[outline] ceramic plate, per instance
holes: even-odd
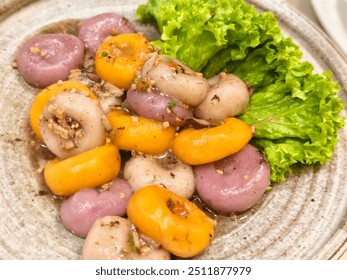
[[[33,149],[28,119],[28,111],[33,101],[35,90],[26,85],[11,65],[18,47],[39,28],[50,23],[69,18],[85,18],[108,11],[121,13],[133,21],[136,7],[145,1],[113,0],[76,0],[16,1],[2,1],[2,14],[0,18],[1,45],[0,68],[0,192],[0,259],[80,259],[83,241],[66,230],[59,220],[58,203],[54,198],[46,193],[41,176],[37,171],[38,165],[32,159],[32,154],[39,152]],[[346,174],[347,158],[346,129],[340,131],[338,144],[333,159],[326,165],[306,167],[289,177],[287,181],[275,186],[271,192],[266,193],[256,206],[241,216],[219,218],[216,236],[212,244],[198,259],[338,259],[347,248],[347,185]],[[285,33],[293,37],[294,41],[300,45],[305,55],[304,59],[314,64],[318,73],[323,70],[331,70],[342,87],[340,94],[346,104],[347,78],[347,66],[346,59],[334,46],[325,35],[294,10],[280,1],[257,1],[253,0],[249,3],[254,5],[261,11],[269,10],[275,13]],[[138,29],[154,37],[154,29],[139,24]]]
[[[320,0],[311,0],[312,5],[317,16],[320,22],[326,31],[333,39],[336,43],[344,52],[347,56],[347,4],[347,0],[332,0],[328,1]]]

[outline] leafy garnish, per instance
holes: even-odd
[[[172,101],[171,100],[168,104],[168,108],[171,109],[173,109],[176,105],[176,103]]]
[[[129,234],[128,236],[128,240],[127,240],[129,245],[132,252],[137,253],[137,251],[138,251],[136,246],[135,243],[133,234]]]
[[[262,150],[270,164],[272,182],[283,181],[292,171],[293,164],[305,164],[326,163],[331,159],[338,140],[338,130],[344,126],[344,120],[340,115],[344,105],[338,94],[340,88],[329,71],[319,74],[313,73],[313,66],[308,62],[302,62],[302,53],[299,47],[293,43],[292,39],[284,36],[273,13],[269,12],[258,13],[254,6],[249,5],[243,0],[149,0],[147,4],[139,7],[137,11],[137,19],[156,23],[161,33],[161,39],[151,43],[160,47],[161,51],[178,59],[196,71],[202,72],[206,78],[211,77],[222,71],[233,73],[252,86],[254,90],[248,109],[240,118],[256,128],[252,143]]]

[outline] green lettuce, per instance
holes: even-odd
[[[252,143],[263,151],[271,167],[271,182],[283,181],[292,171],[294,165],[305,164],[326,163],[331,159],[338,139],[338,130],[344,126],[344,120],[340,115],[344,105],[338,94],[340,88],[337,82],[333,80],[332,73],[328,72],[317,74],[313,72],[313,67],[310,63],[302,61],[302,53],[299,47],[293,43],[292,39],[284,36],[274,15],[270,12],[258,13],[254,7],[241,0],[149,0],[147,4],[139,7],[137,11],[137,20],[155,23],[161,35],[161,39],[153,42],[161,51],[177,58],[195,70],[201,72],[208,78],[222,71],[233,73],[251,85],[254,89],[247,112],[237,117],[256,128]]]
[[[137,19],[141,21],[151,21],[155,20],[160,31],[162,40],[153,42],[153,44],[160,47],[162,52],[177,57],[196,71],[200,71],[207,62],[221,50],[233,43],[239,48],[232,51],[234,55],[241,58],[246,56],[247,48],[257,46],[261,37],[258,30],[252,23],[252,18],[257,15],[255,8],[244,3],[244,1],[214,0],[205,1],[197,0],[150,0],[147,4],[139,7],[137,11]]]
[[[301,66],[303,72],[289,73],[287,79],[279,79],[272,84],[260,89],[252,97],[247,112],[238,117],[246,122],[255,126],[255,134],[253,143],[263,151],[271,166],[271,181],[277,182],[285,179],[286,175],[292,171],[292,165],[299,163],[305,164],[326,163],[331,159],[337,140],[337,130],[344,126],[344,120],[338,116],[343,108],[341,100],[335,94],[339,88],[338,84],[331,81],[331,73],[323,73],[325,75],[311,74],[311,64],[305,64]],[[292,75],[302,75],[299,79],[295,79],[295,84],[291,83]]]

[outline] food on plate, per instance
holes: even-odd
[[[95,55],[95,71],[98,76],[105,81],[109,82],[122,89],[127,90],[136,76],[136,71],[139,70],[145,61],[145,56],[150,50],[147,39],[140,33],[134,34],[122,34],[108,38],[100,45]]]
[[[69,196],[82,189],[98,187],[109,182],[115,178],[119,173],[121,165],[121,159],[119,150],[114,144],[107,144],[100,146],[63,160],[56,158],[48,162],[44,170],[44,179],[49,189],[55,194],[61,196]]]
[[[94,55],[103,41],[110,36],[114,36],[119,34],[128,33],[135,33],[135,29],[131,24],[125,17],[120,15],[116,13],[103,13],[90,18],[83,21],[79,29],[78,36],[84,43],[85,47],[89,54]]]
[[[61,159],[65,159],[104,144],[106,140],[105,126],[104,124],[106,117],[100,105],[94,100],[88,97],[78,93],[73,93],[69,92],[56,95],[44,108],[40,121],[40,131],[43,139],[49,150]]]
[[[170,253],[162,248],[160,244],[150,238],[137,230],[128,219],[117,216],[106,216],[99,219],[94,223],[87,236],[83,246],[82,257],[85,260],[170,260]]]
[[[239,152],[215,162],[197,166],[194,166],[194,171],[196,182],[196,189],[199,196],[211,209],[219,213],[226,214],[245,211],[253,206],[263,195],[270,183],[270,168],[268,163],[261,152],[252,145],[248,144]]]
[[[124,91],[119,88],[108,82],[104,82],[102,86],[103,90],[101,94],[98,95],[98,99],[100,103],[100,105],[106,114],[110,113],[112,110],[112,108],[114,108],[118,106],[121,106],[123,102]]]
[[[131,115],[124,113],[120,113],[120,110],[116,110],[106,115],[113,129],[111,133],[111,137],[114,144],[122,150],[135,151],[147,154],[156,155],[162,154],[169,150],[172,141],[175,135],[175,128],[164,123],[155,121],[144,117]]]
[[[190,258],[200,254],[213,243],[219,215],[227,216],[248,210],[256,204],[264,194],[268,186],[285,179],[296,163],[324,163],[330,159],[337,140],[337,130],[343,126],[343,119],[339,116],[343,103],[337,94],[339,87],[329,73],[314,74],[312,65],[301,61],[301,50],[288,38],[284,37],[272,13],[260,13],[242,0],[195,0],[194,5],[189,1],[169,0],[150,0],[137,9],[137,19],[142,21],[153,20],[158,24],[161,40],[149,41],[145,34],[137,33],[122,15],[110,13],[102,14],[82,21],[75,29],[83,45],[83,63],[69,68],[69,74],[61,81],[47,82],[47,87],[38,94],[31,108],[30,121],[34,134],[41,145],[46,148],[50,156],[43,173],[46,184],[53,194],[61,199],[60,217],[65,227],[73,233],[85,239],[82,259],[153,259]],[[50,34],[55,38],[62,34]],[[35,85],[45,87],[43,82]],[[40,53],[44,60],[46,53]]]
[[[211,122],[217,122],[230,117],[234,117],[246,112],[252,90],[239,78],[232,74],[222,72],[208,80],[210,87],[206,98],[198,105],[194,109],[194,115],[198,118],[204,119]]]
[[[159,91],[159,89],[153,88],[150,82],[146,82],[141,79],[135,83],[134,88],[131,87],[127,92],[126,98],[124,102],[128,109],[138,115],[152,119],[157,121],[166,122],[174,126],[181,126],[185,124],[187,120],[193,117],[193,113],[191,109],[180,101],[172,97],[167,95],[163,92]]]
[[[26,82],[36,87],[43,88],[62,80],[67,80],[71,70],[79,68],[83,64],[84,54],[84,45],[82,41],[75,36],[66,34],[41,34],[33,37],[26,42],[20,49],[16,58],[16,62],[18,70]]]
[[[149,185],[136,191],[130,199],[127,208],[127,215],[131,222],[142,232],[158,242],[167,250],[176,256],[184,258],[195,256],[209,246],[212,241],[214,234],[214,221],[210,218],[192,202],[158,185]]]
[[[137,10],[137,19],[143,22],[155,23],[160,32],[160,40],[150,42],[163,53],[174,57],[195,71],[202,72],[207,79],[221,72],[232,73],[248,84],[254,89],[246,112],[238,117],[250,125],[254,125],[256,131],[251,142],[264,153],[271,166],[271,183],[285,180],[296,164],[324,164],[331,159],[338,139],[337,131],[344,126],[344,119],[339,115],[343,109],[342,99],[337,94],[340,88],[337,82],[333,80],[332,73],[314,73],[312,64],[302,60],[302,52],[294,42],[283,34],[274,14],[270,12],[258,12],[254,6],[248,4],[243,0],[196,0],[193,5],[191,1],[169,0],[149,0],[145,5],[141,5]]]
[[[107,216],[125,216],[127,204],[133,192],[132,188],[125,180],[118,178],[114,178],[111,182],[107,183],[96,189],[95,188],[83,189],[70,196],[61,203],[60,211],[60,215],[62,222],[65,226],[68,229],[75,234],[84,238],[85,238],[94,222],[98,219]]]
[[[172,145],[172,152],[178,159],[184,163],[192,165],[196,165],[208,163],[218,160],[235,153],[241,150],[251,139],[254,133],[253,128],[246,123],[236,118],[226,118],[222,123],[214,127],[202,128],[185,128],[181,130],[173,140]]]
[[[127,180],[135,191],[148,185],[160,185],[182,197],[187,199],[191,198],[195,191],[195,180],[192,166],[184,164],[178,160],[170,153],[169,153],[162,157],[156,157],[148,155],[142,155],[134,156],[125,163],[123,174],[124,179]]]
[[[62,93],[72,92],[76,92],[90,97],[91,98],[95,99],[97,98],[91,89],[79,82],[69,81],[62,81],[51,85],[39,92],[36,96],[34,102],[31,107],[30,112],[30,123],[33,131],[38,138],[43,142],[42,136],[40,130],[40,118],[42,114],[44,109],[53,96]]]
[[[191,106],[195,106],[201,103],[206,97],[209,87],[207,80],[201,74],[194,71],[175,58],[165,55],[160,55],[154,54],[145,62],[141,72],[142,78],[147,79],[147,78],[153,81],[158,89],[168,95],[179,100],[184,103]]]

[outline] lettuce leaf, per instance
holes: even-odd
[[[137,18],[142,21],[153,22],[157,25],[162,38],[152,43],[160,47],[162,52],[174,56],[195,70],[200,71],[208,78],[222,71],[233,73],[251,85],[254,89],[247,112],[238,117],[256,128],[252,143],[263,151],[271,167],[271,182],[283,181],[292,171],[294,165],[305,164],[326,163],[331,159],[338,139],[338,130],[344,126],[344,120],[340,115],[344,105],[338,94],[340,88],[330,72],[318,74],[313,73],[313,66],[308,62],[302,62],[302,53],[299,47],[293,43],[292,39],[284,36],[274,15],[270,12],[258,13],[253,6],[246,4],[244,0],[149,0],[147,4],[139,7],[137,11]]]
[[[259,44],[260,36],[258,29],[252,23],[252,18],[257,15],[256,9],[252,6],[246,5],[243,0],[211,0],[207,1],[195,0],[149,0],[148,4],[140,6],[137,11],[137,19],[141,21],[151,21],[155,20],[160,31],[162,40],[153,42],[153,44],[160,47],[162,52],[177,57],[196,71],[200,71],[205,64],[219,51],[223,49],[232,43],[238,48],[233,50],[234,55],[241,58],[246,56],[248,46],[256,47]]]
[[[279,79],[274,83],[257,91],[252,97],[247,112],[239,117],[247,123],[252,124],[256,127],[253,143],[263,151],[271,166],[271,180],[275,182],[282,181],[292,170],[292,165],[299,163],[305,164],[326,163],[331,159],[337,140],[337,130],[344,126],[344,120],[338,116],[343,108],[341,100],[335,95],[339,88],[338,84],[331,81],[331,73],[323,73],[325,75],[311,74],[311,64],[305,64],[300,67],[306,74],[299,72],[294,75],[303,75],[300,79],[296,79],[297,84],[293,85],[290,76],[285,79]]]

